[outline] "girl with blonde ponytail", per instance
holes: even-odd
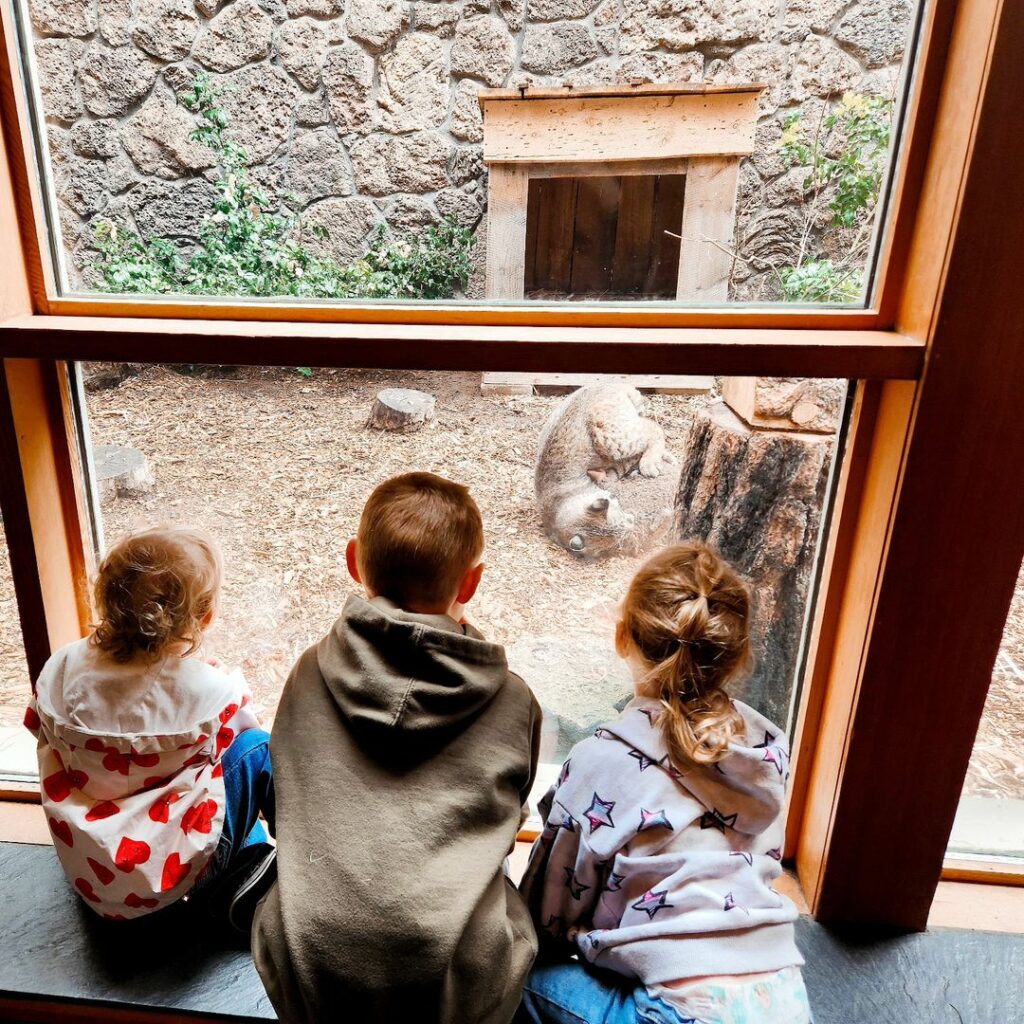
[[[783,829],[781,814],[788,771],[788,746],[781,730],[754,709],[730,697],[727,689],[750,669],[750,590],[733,568],[706,544],[694,541],[669,547],[650,558],[635,575],[623,600],[615,637],[617,651],[632,669],[635,696],[620,715],[573,748],[557,782],[540,806],[547,826],[535,845],[522,886],[543,943],[554,956],[542,958],[528,979],[516,1024],[579,1021],[726,1024],[809,1024],[810,1014],[792,927],[797,908],[771,886],[781,872]],[[608,982],[608,970],[633,981]]]

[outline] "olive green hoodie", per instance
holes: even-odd
[[[358,1024],[414,1022],[418,1024],[508,1024],[536,950],[536,937],[525,906],[501,869],[513,844],[534,774],[541,716],[536,700],[520,678],[509,672],[504,650],[446,616],[406,613],[380,597],[368,602],[353,595],[329,635],[299,658],[285,688],[271,738],[277,805],[278,880],[258,908],[253,934],[253,956],[278,1015],[287,1023],[346,1019]]]

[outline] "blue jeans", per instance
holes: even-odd
[[[221,760],[226,796],[225,816],[221,836],[208,870],[200,880],[198,888],[203,889],[230,869],[243,850],[257,843],[266,844],[268,840],[267,830],[259,819],[262,812],[273,833],[275,804],[269,733],[262,729],[249,729],[239,734],[225,752]]]
[[[524,988],[523,999],[513,1024],[688,1024],[667,1003],[649,996],[643,985],[617,974],[589,969],[576,960],[552,963],[538,963],[531,972]]]

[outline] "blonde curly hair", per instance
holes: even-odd
[[[200,531],[186,528],[159,527],[132,534],[115,543],[101,563],[95,584],[95,602],[100,618],[89,641],[120,663],[141,655],[154,659],[176,643],[187,644],[182,657],[198,650],[209,615],[214,611],[222,579],[222,558],[216,541]]]
[[[638,693],[660,700],[665,712],[658,718],[672,762],[679,771],[716,763],[727,753],[729,744],[745,727],[724,686],[747,669],[750,661],[749,619],[750,590],[731,566],[706,544],[692,540],[665,549],[646,561],[633,579],[623,603],[616,639],[620,654],[636,656],[647,670],[638,683]]]

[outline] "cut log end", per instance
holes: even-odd
[[[136,497],[151,491],[155,483],[154,474],[144,454],[137,449],[113,445],[101,445],[93,449],[94,474],[101,500],[111,500],[118,497]]]
[[[392,388],[378,393],[368,421],[368,426],[375,429],[403,433],[419,431],[427,424],[435,419],[436,402],[434,396],[418,390]]]

